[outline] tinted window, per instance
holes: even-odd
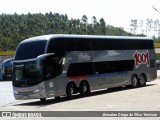
[[[36,62],[34,61],[35,62],[21,63],[14,63],[13,72],[13,85],[18,87],[19,86],[30,86],[35,85],[43,81],[42,80],[41,78],[42,78],[40,71],[39,72],[36,68]]]
[[[35,58],[40,55],[43,54],[44,54],[45,50],[46,42],[48,41],[42,40],[38,40],[36,41],[29,42],[23,43],[21,43],[18,47],[17,52],[16,50],[15,60],[22,60]]]
[[[92,46],[93,50],[134,50],[147,49],[151,49],[155,48],[153,46],[153,41],[151,40],[134,40],[118,39],[93,39],[92,42]]]
[[[65,39],[66,52],[67,51],[84,51],[91,50],[91,46],[90,39],[84,38],[69,38]]]
[[[135,50],[148,49],[152,49],[154,48],[152,40],[141,40],[135,39],[137,40],[127,39],[118,39],[100,38],[58,38],[51,40],[51,41],[49,45],[48,52],[63,51],[83,51],[100,50]]]
[[[95,65],[96,73],[100,74],[107,73],[118,72],[129,71],[133,70],[134,64],[134,60],[125,60],[123,61],[115,61],[101,62],[96,62]]]
[[[58,61],[60,61],[57,57],[53,55],[54,56],[49,56],[45,58],[42,62],[43,66],[43,72],[45,79],[48,79],[59,75],[60,73],[61,75],[62,69],[62,64]]]
[[[50,40],[50,42],[48,48],[48,53],[57,53],[67,51],[82,51],[91,50],[91,47],[90,40],[85,38],[86,39],[80,38],[56,38],[58,39],[54,39]]]
[[[123,61],[113,61],[97,62],[81,63],[74,63],[69,65],[68,74],[67,72],[67,77],[82,76],[87,75],[91,75],[96,73],[97,74],[102,74],[107,73],[118,72],[129,71],[133,70],[134,64],[134,60],[125,60]]]
[[[74,64],[70,64],[69,67],[67,75],[67,77],[77,76],[88,75],[94,74],[94,63],[72,63]]]
[[[124,40],[125,48],[127,50],[133,50],[131,49],[135,50],[138,49],[136,50],[141,49],[154,49],[153,42],[152,40]]]
[[[46,52],[51,53],[64,52],[65,50],[65,41],[62,39],[58,39],[60,38],[56,39],[51,39],[49,43],[48,50],[48,51]]]

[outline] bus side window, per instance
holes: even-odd
[[[54,71],[52,59],[53,56],[49,56],[45,58],[43,62],[43,72],[46,79],[48,79],[54,77]]]
[[[62,72],[62,66],[63,59],[61,63],[61,61],[59,61],[64,58],[61,58],[61,59],[58,57],[54,55],[52,56],[50,56],[46,57],[44,61],[43,60],[43,64],[44,68],[43,69],[44,75],[46,79],[53,78],[61,74]]]

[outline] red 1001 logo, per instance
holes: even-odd
[[[136,68],[138,68],[140,64],[147,64],[147,67],[151,66],[150,65],[149,55],[148,51],[144,53],[143,51],[143,53],[139,53],[136,51],[133,56],[134,60],[135,60],[135,64]]]

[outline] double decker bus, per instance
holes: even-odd
[[[22,41],[17,48],[15,57],[13,63],[13,90],[15,99],[19,100],[24,99],[39,99],[43,101],[50,97],[60,98],[60,96],[66,96],[70,99],[76,93],[80,93],[81,97],[82,96],[88,95],[91,91],[95,90],[115,87],[122,86],[126,86],[130,85],[134,88],[138,87],[145,86],[147,82],[157,79],[156,63],[156,59],[153,41],[151,38],[143,37],[135,37],[113,36],[80,35],[64,35],[54,34],[52,35],[47,35],[39,36],[27,39]]]

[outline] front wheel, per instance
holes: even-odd
[[[133,75],[132,78],[132,85],[131,83],[132,88],[134,88],[138,87],[138,77],[135,75]]]
[[[143,73],[140,77],[139,84],[140,87],[142,87],[146,85],[146,77]]]
[[[90,88],[88,83],[84,81],[84,83],[83,81],[80,85],[80,89],[79,87],[80,94],[81,96],[85,96],[89,94],[90,92]]]

